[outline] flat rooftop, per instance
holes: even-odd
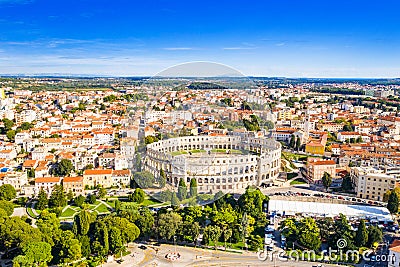
[[[377,219],[380,221],[393,221],[392,217],[389,211],[386,207],[382,207],[365,205],[356,205],[338,204],[330,203],[308,202],[297,201],[279,200],[274,200],[270,199],[268,206],[268,213],[278,213],[284,215],[289,215],[302,214],[306,216],[313,216],[335,217],[340,215],[338,214],[342,214],[349,218],[352,217],[367,219]]]

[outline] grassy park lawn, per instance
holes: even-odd
[[[283,157],[289,161],[295,160],[298,161],[306,161],[308,157],[307,155],[291,153],[292,152],[282,152]]]
[[[192,153],[199,153],[206,152],[206,150],[200,149],[194,149],[189,151]]]
[[[152,206],[162,204],[164,204],[158,200],[153,198],[147,195],[143,203],[142,203],[139,205],[146,206]],[[121,203],[121,204],[126,206],[137,205],[137,203],[132,202],[131,203],[127,197],[118,197],[118,199]],[[105,201],[108,204],[112,207],[115,208],[115,201],[116,199],[112,198],[114,199],[109,199]]]
[[[298,178],[290,182],[290,185],[295,185],[306,184],[306,182],[300,178]]]
[[[212,149],[211,152],[218,153],[227,153],[228,150],[230,154],[243,154],[245,153],[241,150],[231,149]]]
[[[105,213],[109,212],[109,211],[108,207],[104,204],[102,204],[98,206],[95,210],[96,211],[99,213]]]
[[[31,207],[28,207],[27,210],[28,215],[33,218],[36,218],[35,213],[34,215],[33,211]],[[38,213],[39,213],[37,209],[36,211]]]
[[[151,198],[146,198],[142,204],[141,202],[141,205],[148,206],[159,204],[161,203],[161,202],[155,199]]]
[[[186,151],[180,150],[182,151],[175,151],[171,152],[172,157],[173,156],[176,156],[184,154],[187,154],[187,151]]]
[[[61,219],[69,219],[75,215],[77,213],[81,211],[81,208],[77,207],[78,206],[69,205],[65,210],[60,216]],[[91,212],[104,213],[109,213],[110,211],[108,207],[103,203],[99,201],[95,201],[97,202],[94,204],[89,205],[89,209]],[[114,201],[107,201],[107,203],[114,207],[113,202]]]
[[[229,249],[236,249],[240,250],[244,248],[244,243],[242,242],[235,243],[231,243],[227,242],[226,244],[226,248]],[[224,247],[224,242],[220,242],[220,240],[217,245],[219,247]],[[214,242],[211,241],[209,244],[209,246],[214,246]]]
[[[59,216],[62,217],[73,217],[75,215],[76,211],[74,210],[70,207],[69,207]]]

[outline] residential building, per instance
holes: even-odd
[[[77,177],[65,177],[63,180],[63,187],[65,192],[67,192],[67,193],[71,191],[74,195],[82,195],[84,194],[84,190],[83,177],[81,176]]]
[[[112,173],[112,177],[113,185],[116,186],[120,186],[127,187],[130,185],[131,175],[131,171],[129,170],[113,170]]]
[[[386,192],[394,188],[396,183],[396,179],[394,175],[389,175],[384,172],[384,170],[370,167],[352,167],[350,173],[354,186],[357,197],[363,198],[380,201],[383,201],[383,197]]]
[[[41,188],[49,195],[51,194],[55,185],[60,185],[62,179],[59,177],[43,177],[39,178],[36,178],[35,181],[35,194],[38,194]]]
[[[83,174],[83,181],[84,185],[90,187],[94,187],[98,185],[105,187],[110,187],[113,185],[112,174],[112,170],[110,169],[95,169],[91,170],[85,170]]]
[[[308,158],[307,163],[307,178],[308,178],[310,182],[317,183],[321,183],[321,180],[325,172],[328,173],[333,179],[336,175],[336,164],[334,160],[325,160],[318,158]]]

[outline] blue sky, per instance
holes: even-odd
[[[338,0],[334,1],[281,0],[247,1],[203,0],[199,1],[135,0],[0,0],[0,74],[24,74],[46,73],[120,75],[129,76],[152,75],[172,65],[192,61],[210,61],[223,63],[242,71],[245,75],[300,77],[400,77],[400,30],[399,1]]]

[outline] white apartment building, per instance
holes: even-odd
[[[392,190],[395,186],[396,182],[396,179],[394,175],[389,175],[383,171],[385,170],[369,167],[352,167],[350,173],[354,186],[357,197],[375,200],[382,201],[384,195],[388,190]]]
[[[21,124],[25,122],[29,122],[30,123],[36,119],[37,115],[35,111],[31,110],[24,110],[19,113],[16,113],[15,115],[15,119],[17,124]]]

